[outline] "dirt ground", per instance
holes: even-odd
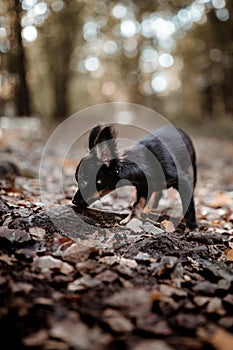
[[[112,350],[116,349],[127,350],[195,350],[200,349],[233,350],[233,344],[233,180],[233,142],[203,137],[194,137],[198,161],[198,180],[195,199],[199,229],[189,232],[179,220],[179,204],[170,217],[173,202],[178,200],[175,191],[169,191],[166,200],[162,200],[160,206],[167,205],[164,210],[146,211],[141,219],[134,219],[126,226],[120,226],[119,222],[125,214],[126,198],[129,192],[123,192],[117,197],[108,197],[99,204],[100,212],[96,207],[85,211],[79,211],[71,206],[71,199],[76,189],[73,175],[78,159],[68,158],[64,162],[63,194],[57,191],[59,161],[55,153],[45,175],[50,184],[46,196],[48,209],[40,196],[41,185],[38,172],[44,141],[37,135],[22,136],[9,131],[0,140],[1,151],[0,176],[1,185],[0,216],[0,325],[1,341],[4,350],[29,349],[56,350]],[[7,168],[5,161],[12,161],[20,168],[21,176],[15,169]]]

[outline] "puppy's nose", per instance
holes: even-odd
[[[82,197],[78,191],[74,196],[72,200],[72,203],[76,206],[81,207],[79,208],[83,208],[87,207],[87,204]]]
[[[75,195],[72,200],[72,204],[77,205],[78,203],[75,198]]]

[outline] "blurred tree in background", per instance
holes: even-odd
[[[19,115],[28,115],[31,113],[30,106],[30,99],[26,77],[26,67],[27,67],[25,55],[25,50],[22,42],[21,29],[21,4],[19,0],[12,0],[8,1],[0,1],[0,50],[1,54],[0,59],[1,64],[0,79],[0,100],[1,114],[6,111],[10,114],[14,114],[16,110]]]
[[[123,1],[35,0],[0,0],[0,115],[29,115],[36,112],[46,119],[62,119],[85,107],[99,103],[113,101],[124,101],[138,103],[155,109],[169,118],[198,124],[204,120],[222,120],[228,117],[232,122],[233,104],[233,87],[232,83],[233,65],[233,46],[232,42],[233,24],[233,9],[230,0],[140,0]]]

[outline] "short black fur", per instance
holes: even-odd
[[[153,192],[157,192],[159,201],[163,190],[168,188],[173,187],[179,192],[183,206],[184,220],[189,228],[193,229],[197,227],[196,220],[193,194],[196,183],[196,157],[194,148],[191,140],[185,132],[179,129],[169,126],[162,127],[145,139],[137,143],[133,147],[123,150],[121,154],[117,151],[116,132],[112,126],[97,126],[92,129],[89,138],[89,147],[90,151],[89,155],[83,158],[79,164],[76,171],[76,180],[80,186],[73,199],[73,204],[84,207],[92,203],[104,195],[114,190],[120,180],[128,180],[136,187],[137,197],[133,207],[132,212],[125,222],[133,216],[139,216]],[[125,184],[121,181],[121,187]]]

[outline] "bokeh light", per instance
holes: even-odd
[[[88,56],[84,61],[84,65],[86,70],[92,72],[93,72],[99,69],[100,65],[99,59],[96,57],[92,56]]]
[[[158,60],[160,65],[165,68],[171,67],[173,65],[174,61],[174,59],[172,55],[167,53],[165,53],[160,55]]]
[[[48,8],[48,5],[44,2],[40,2],[36,4],[34,8],[35,14],[38,15],[42,15],[46,13]]]
[[[54,12],[58,12],[62,10],[64,6],[64,1],[60,0],[55,0],[51,3],[51,7]]]
[[[158,66],[158,54],[156,50],[151,46],[148,46],[144,48],[141,54],[139,65],[141,71],[147,73],[151,73],[155,71]]]
[[[91,2],[55,0],[19,0],[23,10],[20,14],[21,34],[26,50],[26,56],[32,54],[28,50],[38,50],[46,61],[46,45],[54,35],[55,39],[53,46],[58,48],[61,43],[65,51],[67,42],[69,60],[66,64],[72,72],[72,78],[74,86],[84,90],[82,95],[86,98],[86,89],[98,103],[105,99],[110,100],[118,100],[122,95],[125,99],[140,95],[145,96],[170,96],[182,87],[188,79],[185,69],[191,59],[184,55],[192,50],[197,54],[194,64],[194,76],[197,68],[205,70],[216,63],[219,70],[219,76],[228,67],[232,66],[231,48],[226,49],[213,43],[207,46],[206,37],[195,37],[194,33],[200,34],[208,25],[210,16],[216,16],[213,25],[224,31],[225,22],[232,20],[229,3],[225,0],[195,0],[175,2],[172,6],[167,7],[162,1],[156,1],[152,7],[148,1],[141,5],[136,2],[129,3],[122,0],[113,2],[102,1],[98,2]],[[10,52],[13,48],[11,33],[11,29],[7,23],[1,22],[4,15],[0,20],[0,53]],[[217,76],[214,72],[209,74],[198,74],[191,80],[198,91],[204,91]],[[40,63],[38,70],[49,72],[51,62]],[[36,85],[37,78],[31,79],[32,75],[29,71],[27,75],[27,81]],[[28,45],[38,38],[40,32],[40,39],[36,45]],[[67,29],[74,25],[74,32],[68,33]],[[66,22],[70,15],[74,23]],[[182,46],[187,39],[188,48]],[[35,70],[35,76],[43,75]],[[59,29],[59,40],[56,38]]]
[[[168,83],[167,76],[163,73],[159,73],[155,75],[152,78],[151,84],[152,88],[153,89],[155,93],[161,93],[165,92],[168,87]]]
[[[0,39],[3,39],[7,37],[7,32],[6,28],[2,27],[0,29]]]
[[[106,52],[108,54],[115,54],[117,52],[118,48],[118,43],[117,45],[116,41],[112,40],[109,40],[105,42],[103,48],[104,52]]]
[[[116,59],[122,55],[131,60],[138,60],[137,69],[127,73],[126,78],[127,83],[131,85],[139,84],[139,89],[142,94],[150,95],[152,94],[163,95],[179,89],[181,85],[180,75],[182,70],[183,64],[179,65],[180,60],[176,55],[177,41],[186,36],[189,30],[197,23],[203,23],[206,19],[206,14],[213,8],[219,20],[224,21],[229,19],[229,12],[225,7],[226,3],[225,0],[195,0],[182,7],[175,14],[168,11],[145,12],[139,22],[135,7],[130,7],[123,3],[119,2],[111,7],[111,14],[114,19],[114,23],[111,34],[109,32],[100,45],[97,42],[101,36],[102,27],[100,17],[92,18],[88,17],[87,21],[83,24],[83,38],[87,45],[85,51],[93,53],[81,62],[82,71],[99,72],[100,65],[102,60],[111,55]],[[116,92],[116,88],[111,80],[102,83],[102,94],[106,96],[110,96]],[[217,60],[217,54],[213,52],[210,55],[212,60]]]
[[[214,8],[219,9],[220,9],[224,8],[226,4],[225,0],[212,0],[212,4]]]
[[[31,42],[35,41],[37,37],[38,33],[36,27],[31,25],[24,27],[22,31],[22,36],[24,40],[30,43]]]
[[[22,9],[27,11],[28,10],[34,6],[37,2],[37,0],[23,0],[22,3]]]
[[[125,5],[121,4],[118,4],[114,6],[112,10],[112,14],[115,18],[120,19],[124,18],[126,16],[127,12],[127,7]]]
[[[135,22],[136,21],[130,20],[126,20],[122,22],[120,27],[121,31],[121,35],[126,38],[129,38],[134,36],[137,32],[137,26]]]
[[[86,22],[83,27],[83,36],[86,41],[92,41],[96,39],[98,35],[98,23],[97,23],[93,21],[89,21],[91,22]]]
[[[154,33],[158,38],[159,39],[166,39],[166,38],[171,36],[175,31],[175,26],[173,22],[165,19],[161,17],[159,18],[155,18],[152,22],[152,29]]]
[[[230,15],[228,9],[225,8],[223,9],[216,10],[216,15],[219,20],[223,22],[228,21],[230,17]]]
[[[110,96],[114,94],[116,90],[116,85],[115,83],[111,81],[109,81],[105,82],[102,86],[102,93],[106,96]]]

